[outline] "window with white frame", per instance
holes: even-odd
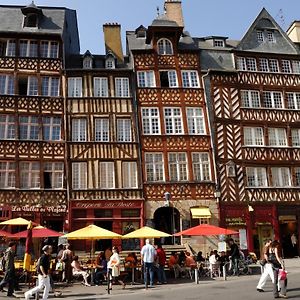
[[[300,93],[298,92],[293,93],[289,92],[290,93],[286,93],[287,97],[287,103],[288,109],[300,110]]]
[[[199,81],[198,72],[196,71],[190,70],[192,71],[186,71],[186,70],[181,72],[182,74],[183,87],[186,88],[198,88],[200,85]]]
[[[154,87],[156,86],[155,81],[155,76],[154,71],[138,71],[137,74],[138,83],[138,87],[145,87],[149,88]]]
[[[71,77],[69,78],[68,79],[68,97],[82,97],[82,77]]]
[[[0,140],[8,140],[15,139],[16,137],[16,130],[15,117],[12,115],[0,115]]]
[[[250,71],[257,71],[256,59],[254,58],[246,58],[247,70]]]
[[[95,141],[100,142],[109,142],[109,118],[95,118]]]
[[[257,108],[261,107],[260,100],[260,95],[259,91],[253,90],[241,90],[241,99],[242,105],[243,107],[252,108]]]
[[[77,163],[72,163],[72,188],[75,190],[84,189],[82,190],[87,189],[87,181],[88,177],[87,172],[87,163],[85,162],[75,162]]]
[[[14,95],[15,90],[14,85],[14,77],[13,75],[9,75],[1,74],[0,77],[0,94],[3,95]]]
[[[118,118],[117,121],[117,140],[120,142],[131,142],[132,140],[132,138],[131,119],[127,118],[122,119]]]
[[[94,77],[94,97],[108,97],[108,78],[106,77]]]
[[[115,78],[115,85],[116,97],[128,97],[130,96],[129,91],[129,80],[128,78],[124,78],[118,77],[120,78]]]
[[[165,71],[160,71],[160,83],[162,88],[174,88],[178,87],[178,83],[177,74],[176,70],[167,70]]]
[[[272,182],[272,186],[277,187],[286,187],[291,186],[291,182],[290,169],[287,167],[273,167],[271,168]]]
[[[300,167],[296,167],[295,170],[295,185],[299,187],[300,185]]]
[[[210,161],[209,153],[207,152],[198,152],[196,153],[192,153],[192,160],[193,168],[194,180],[197,181],[207,181],[211,180]]]
[[[244,145],[247,146],[263,146],[264,144],[264,132],[262,127],[244,127]]]
[[[20,40],[19,47],[19,53],[20,57],[37,57],[38,55],[38,43],[37,41],[27,40]]]
[[[278,73],[279,71],[279,64],[277,59],[269,59],[269,71],[271,72]]]
[[[148,135],[156,135],[160,134],[161,130],[160,129],[160,119],[159,112],[158,108],[142,108],[142,118],[143,134]]]
[[[214,39],[213,41],[214,47],[225,47],[225,43],[224,40],[220,39]]]
[[[50,77],[46,76],[48,77],[42,77],[42,86],[41,88],[42,96],[53,97],[58,97],[60,94],[59,89],[60,91],[60,79],[57,77]]]
[[[194,135],[202,135],[206,133],[205,126],[205,122],[204,118],[203,109],[201,108],[191,107],[186,109],[189,134]]]
[[[38,117],[34,116],[20,116],[19,119],[19,123],[20,139],[23,140],[38,140],[39,138],[39,122]]]
[[[62,162],[48,162],[44,164],[44,188],[47,189],[63,189],[64,169],[64,163]]]
[[[39,92],[38,91],[38,78],[35,76],[30,76],[28,77],[27,94],[29,96],[38,96]]]
[[[15,188],[16,184],[15,175],[16,171],[15,164],[14,162],[2,161],[0,161],[0,188],[2,189],[6,189]]]
[[[237,66],[238,70],[245,71],[257,71],[256,59],[255,58],[247,57],[248,58],[242,57],[238,57],[237,60]]]
[[[246,58],[244,57],[237,57],[237,69],[241,71],[246,71],[247,69]]]
[[[123,188],[136,188],[138,187],[137,176],[137,163],[135,162],[123,162],[122,165],[122,174],[123,184]]]
[[[181,109],[179,108],[164,108],[164,115],[165,129],[165,133],[168,134],[183,134],[182,121]]]
[[[54,41],[41,41],[40,48],[40,56],[43,58],[58,58],[59,52],[59,46],[58,42]]]
[[[266,169],[265,167],[247,167],[246,170],[247,182],[247,186],[250,187],[267,187],[268,185]]]
[[[259,61],[260,67],[260,71],[263,72],[269,72],[269,64],[268,59],[264,58],[260,58]]]
[[[257,40],[259,43],[264,42],[264,35],[263,31],[259,30],[256,31]]]
[[[23,189],[35,189],[40,188],[40,163],[38,162],[20,162],[19,166],[20,176],[20,188]]]
[[[263,92],[264,107],[269,108],[275,108],[275,109],[279,108],[283,108],[283,99],[282,94],[281,92],[273,91],[267,91]]]
[[[292,146],[295,147],[300,147],[300,127],[299,129],[297,128],[292,128],[291,130]]]
[[[105,61],[105,68],[108,69],[115,69],[116,60],[115,57],[111,56],[109,57],[107,57]]]
[[[283,74],[284,73],[292,73],[291,63],[290,60],[283,60],[285,59],[281,60],[281,65]]]
[[[268,42],[273,43],[275,43],[275,39],[274,32],[270,31],[267,31],[267,36]]]
[[[179,153],[175,152],[177,153],[169,153],[168,156],[169,173],[169,177],[170,181],[187,181],[188,179],[187,157],[186,153],[182,152],[183,153]]]
[[[17,56],[16,55],[16,41],[14,40],[7,40],[6,45],[6,56],[13,57]]]
[[[43,139],[49,141],[60,141],[61,139],[61,130],[62,122],[61,117],[43,117]]]
[[[84,118],[74,118],[76,119],[72,119],[72,141],[81,142],[85,142],[87,139],[87,120]]]
[[[171,41],[167,39],[163,38],[165,39],[160,39],[157,44],[158,52],[159,55],[173,55],[173,46]]]
[[[103,189],[110,189],[115,188],[115,175],[114,162],[100,162],[100,188]]]
[[[300,61],[297,61],[293,60],[292,63],[292,67],[293,73],[298,74],[300,74]]]
[[[162,153],[145,153],[145,159],[146,179],[149,183],[150,182],[164,181],[164,158]]]
[[[284,128],[269,128],[268,130],[269,146],[279,146],[277,147],[283,146],[287,146],[287,142],[286,129]]]

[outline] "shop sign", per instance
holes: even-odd
[[[247,250],[248,248],[247,238],[247,234],[246,229],[240,229],[239,231],[239,235],[240,249],[243,250]]]
[[[225,221],[228,227],[229,226],[245,226],[246,224],[245,220],[243,218],[239,217],[235,218],[226,218]]]
[[[24,206],[12,206],[11,210],[13,211],[11,212],[22,212],[26,213],[30,212],[35,213],[48,213],[57,214],[66,213],[67,211],[67,207],[66,205],[58,206],[49,206],[45,207],[33,206],[26,205]]]
[[[94,203],[90,202],[89,203],[85,202],[77,202],[74,206],[75,208],[88,209],[98,209],[103,208],[107,209],[120,208],[131,208],[136,207],[136,203],[132,202],[121,201],[119,202],[98,202]]]

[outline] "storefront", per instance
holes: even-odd
[[[142,200],[128,201],[70,201],[69,227],[69,231],[77,230],[91,224],[94,224],[101,227],[123,235],[133,231],[143,226],[143,207],[144,203]],[[96,251],[102,251],[109,247],[116,246],[122,247],[123,250],[131,250],[139,248],[140,244],[138,240],[102,240],[96,243]],[[88,240],[84,243],[73,241],[74,249],[83,251],[89,247],[90,243]]]

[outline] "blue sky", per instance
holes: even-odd
[[[263,7],[265,7],[282,27],[286,30],[293,20],[300,19],[300,0],[182,0],[183,4],[186,29],[194,36],[220,35],[227,36],[232,39],[240,39]],[[159,6],[162,13],[164,0],[35,0],[36,5],[59,6],[65,6],[77,10],[79,28],[81,43],[81,52],[85,52],[86,49],[90,49],[94,53],[103,53],[104,49],[103,42],[102,24],[109,22],[119,22],[122,26],[123,38],[126,30],[133,30],[142,24],[147,27],[156,16],[156,7]],[[16,4],[23,5],[27,4],[32,0],[0,0],[0,4]],[[124,42],[122,47],[125,49]]]

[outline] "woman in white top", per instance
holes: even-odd
[[[120,260],[118,248],[114,246],[112,250],[113,253],[112,256],[111,256],[107,266],[109,274],[113,277],[115,281],[118,281],[122,286],[124,290],[125,288],[125,283],[121,280],[119,279],[120,271]],[[110,287],[108,288],[112,289],[112,281],[110,281]]]

